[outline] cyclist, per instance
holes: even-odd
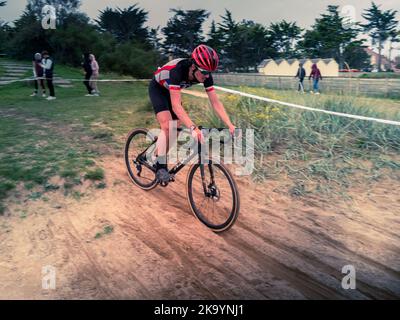
[[[168,182],[170,178],[167,167],[167,153],[169,149],[169,125],[170,121],[178,120],[178,124],[183,123],[186,127],[190,129],[192,136],[201,142],[205,142],[201,131],[190,118],[182,106],[181,89],[186,88],[198,83],[203,83],[206,92],[214,110],[220,118],[227,126],[231,134],[234,135],[235,127],[231,122],[213,87],[213,79],[211,73],[217,70],[219,59],[218,55],[215,50],[205,45],[200,45],[193,50],[190,58],[182,58],[173,60],[161,67],[155,72],[154,76],[149,85],[149,95],[161,129],[157,142],[156,177],[161,182]]]

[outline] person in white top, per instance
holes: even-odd
[[[44,71],[41,65],[42,57],[43,56],[39,53],[34,54],[34,59],[32,63],[33,65],[33,74],[35,79],[34,81],[35,89],[33,93],[32,92],[31,97],[34,97],[38,95],[39,85],[39,83],[42,90],[42,97],[46,97],[46,92],[43,78],[44,76]]]
[[[56,99],[55,94],[53,82],[53,77],[54,63],[49,54],[47,51],[43,51],[42,54],[43,59],[42,62],[41,67],[43,68],[45,77],[47,81],[47,85],[49,89],[50,93],[49,98],[48,96],[47,100],[54,100]]]

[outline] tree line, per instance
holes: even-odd
[[[155,67],[172,58],[189,56],[192,50],[200,43],[206,43],[217,50],[221,57],[221,70],[226,71],[243,72],[254,71],[259,63],[264,59],[295,58],[334,58],[342,68],[346,65],[358,69],[369,67],[370,61],[365,49],[365,40],[360,40],[360,34],[367,33],[380,54],[387,40],[393,43],[400,41],[396,10],[383,10],[372,1],[370,8],[364,10],[365,23],[351,22],[341,15],[338,6],[331,5],[316,19],[314,24],[307,30],[302,29],[296,22],[283,21],[272,23],[268,26],[249,20],[235,21],[230,10],[226,9],[219,22],[212,21],[210,29],[206,33],[203,27],[211,13],[203,9],[193,10],[171,9],[173,15],[164,27],[150,28],[146,26],[149,12],[135,4],[125,8],[106,8],[100,11],[98,17],[93,21],[84,13],[79,11],[81,0],[28,0],[24,12],[12,25],[0,21],[0,51],[16,58],[30,59],[33,53],[46,49],[53,53],[54,58],[59,62],[76,66],[80,65],[82,52],[92,52],[98,57],[103,69],[145,78],[153,72]],[[46,4],[52,4],[57,10],[57,28],[46,30],[41,27],[42,7]],[[0,6],[5,6],[7,1],[0,1]]]

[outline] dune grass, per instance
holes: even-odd
[[[297,110],[276,104],[262,102],[229,94],[221,94],[224,104],[238,127],[255,129],[255,170],[252,177],[258,181],[288,177],[292,182],[288,192],[295,196],[302,196],[310,193],[341,194],[354,184],[375,181],[387,177],[400,180],[400,127],[333,116],[321,113]],[[283,101],[296,103],[310,107],[377,118],[382,118],[400,121],[400,109],[395,107],[399,103],[389,99],[357,98],[342,96],[324,95],[318,96],[298,94],[294,92],[242,87],[234,89]],[[186,98],[190,109],[197,114],[197,119],[206,119],[209,126],[222,126],[221,122],[207,106],[207,102],[198,98]],[[195,107],[199,104],[203,104],[206,111],[206,117]]]
[[[369,73],[365,73],[360,76],[360,78],[380,79],[386,79],[384,78],[391,79],[400,79],[400,73],[388,72],[371,72]]]

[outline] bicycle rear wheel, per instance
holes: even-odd
[[[124,154],[128,174],[134,184],[145,190],[150,190],[156,187],[158,183],[156,178],[155,171],[147,160],[146,158],[146,154],[141,154],[147,150],[151,153],[152,149],[156,147],[155,140],[156,142],[156,137],[152,136],[147,129],[143,129],[133,129],[128,136],[125,147]]]
[[[190,207],[195,216],[206,226],[215,232],[221,232],[229,229],[234,223],[239,215],[240,205],[239,191],[230,171],[222,164],[218,164],[210,162],[209,164],[195,164],[190,167],[187,179],[187,195]]]

